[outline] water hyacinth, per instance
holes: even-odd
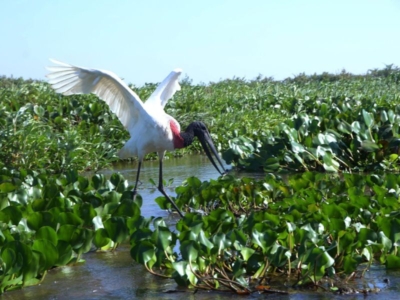
[[[140,195],[132,202],[132,185],[121,174],[84,176],[83,170],[97,170],[111,165],[117,160],[116,153],[128,137],[122,126],[105,105],[94,96],[81,95],[68,98],[57,95],[45,83],[2,78],[0,86],[0,292],[35,284],[44,279],[48,269],[83,261],[83,254],[92,250],[112,250],[121,243],[130,242],[132,258],[153,274],[174,279],[178,285],[204,289],[228,289],[240,294],[266,291],[268,279],[278,274],[285,275],[290,286],[322,286],[333,291],[340,290],[341,280],[361,275],[374,263],[382,264],[388,269],[400,268],[399,244],[400,238],[399,208],[400,180],[394,171],[398,171],[400,103],[399,70],[390,66],[390,70],[374,70],[363,76],[355,76],[347,73],[307,76],[303,74],[279,83],[268,77],[249,81],[237,78],[204,85],[192,85],[188,79],[181,82],[182,91],[169,102],[165,110],[185,126],[194,119],[202,120],[209,127],[213,140],[226,161],[239,169],[263,171],[266,175],[263,179],[239,178],[230,175],[203,182],[192,176],[176,189],[175,202],[186,215],[172,229],[163,218],[142,217]],[[195,143],[187,149],[167,154],[177,156],[201,151],[200,145]],[[148,84],[136,89],[141,98],[147,98],[156,85]],[[156,200],[161,208],[168,209],[170,205],[162,196]]]

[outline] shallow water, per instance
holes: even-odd
[[[58,268],[49,271],[43,282],[39,285],[8,292],[0,296],[0,299],[14,300],[53,299],[175,299],[230,299],[236,296],[231,293],[222,293],[198,291],[183,289],[179,290],[173,280],[161,279],[150,274],[140,265],[134,262],[130,256],[129,245],[121,245],[115,252],[93,252],[83,255],[86,263],[78,265]],[[173,195],[173,189],[189,176],[196,176],[201,180],[216,179],[219,175],[205,156],[187,156],[182,158],[166,160],[164,166],[164,178],[167,182],[170,178],[174,179],[172,186],[166,189],[169,194]],[[157,184],[158,178],[158,161],[150,161],[143,164],[140,178],[142,183],[138,189],[143,198],[142,214],[146,216],[163,216],[169,224],[173,224],[179,219],[177,214],[171,214],[160,209],[154,201],[160,194],[150,182],[151,177]],[[400,272],[387,271],[382,267],[373,267],[359,283],[360,287],[377,287],[381,289],[380,293],[368,295],[368,299],[400,299]],[[289,295],[267,294],[254,293],[249,296],[241,296],[241,298],[260,299],[362,299],[362,294],[342,296],[330,293],[297,291],[292,290]],[[136,177],[136,163],[115,165],[113,169],[102,172],[108,177],[115,172],[119,172],[133,184]],[[389,285],[383,283],[385,279],[391,280]],[[242,172],[236,176],[245,176]]]
[[[194,155],[192,156],[185,156],[181,158],[176,158],[164,160],[163,167],[163,176],[165,183],[173,178],[173,183],[169,186],[165,186],[166,192],[170,195],[174,195],[174,191],[177,186],[181,185],[184,180],[192,175],[198,177],[201,181],[218,178],[219,174],[210,162],[206,156],[200,155]],[[154,199],[162,195],[150,181],[151,178],[158,185],[159,167],[159,160],[154,161],[145,161],[142,165],[140,175],[140,183],[138,189],[138,193],[143,197],[143,205],[141,209],[142,215],[146,216],[165,217],[171,217],[167,211],[160,210],[159,206],[155,203]],[[133,185],[136,179],[137,162],[131,163],[123,163],[114,165],[113,169],[102,172],[108,177],[115,172],[119,172]]]

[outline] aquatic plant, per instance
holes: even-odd
[[[146,267],[151,273],[172,278],[180,285],[204,289],[229,289],[239,293],[250,293],[276,276],[286,276],[287,286],[301,286],[311,284],[321,287],[324,277],[333,280],[324,288],[338,290],[334,282],[339,282],[351,277],[362,275],[374,263],[382,263],[388,268],[400,268],[400,256],[397,249],[400,237],[399,207],[400,177],[396,175],[366,175],[352,174],[334,175],[307,172],[282,179],[273,175],[267,175],[263,181],[246,178],[239,179],[229,176],[203,183],[193,176],[177,189],[176,203],[190,211],[176,224],[176,230],[172,230],[159,218],[153,220],[153,230],[147,225],[131,236],[131,256]],[[163,199],[162,207],[168,204]]]
[[[141,196],[132,202],[131,186],[119,173],[107,178],[97,173],[89,179],[79,173],[84,170],[97,170],[107,166],[117,159],[115,154],[128,135],[116,118],[103,103],[93,96],[75,96],[68,98],[55,94],[46,83],[0,78],[0,293],[41,282],[50,268],[82,262],[82,254],[92,250],[113,250],[119,243],[130,241],[132,258],[153,274],[174,279],[179,285],[205,289],[228,289],[240,294],[268,289],[266,282],[276,274],[286,276],[289,285],[322,287],[325,279],[333,281],[326,288],[337,289],[336,280],[363,274],[372,263],[380,263],[389,268],[400,268],[399,177],[394,171],[399,170],[399,69],[391,67],[383,70],[374,70],[364,76],[354,76],[348,73],[307,76],[303,74],[281,82],[261,78],[251,81],[236,78],[206,85],[192,85],[189,80],[182,82],[182,92],[169,102],[166,111],[177,118],[184,128],[193,119],[205,121],[223,158],[240,169],[266,171],[265,179],[258,180],[228,176],[204,182],[192,176],[177,188],[175,202],[186,214],[173,229],[161,218],[146,218],[141,215]],[[147,84],[137,89],[140,96],[145,99],[153,90],[154,84]],[[200,151],[199,145],[195,143],[186,150],[168,154],[177,156]],[[162,196],[155,200],[164,209],[169,209],[169,204]]]

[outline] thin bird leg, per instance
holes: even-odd
[[[182,218],[184,217],[182,213],[179,209],[175,203],[167,194],[164,189],[163,183],[162,168],[162,159],[160,159],[159,172],[159,181],[158,190],[163,194],[176,210]]]
[[[139,162],[138,167],[136,180],[134,188],[132,191],[133,193],[133,201],[135,201],[137,193],[137,188],[139,180],[140,171],[142,162],[140,159]]]

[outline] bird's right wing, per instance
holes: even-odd
[[[173,96],[177,90],[178,92],[181,88],[178,81],[179,77],[182,72],[182,69],[175,69],[160,83],[156,89],[145,103],[145,107],[151,107],[164,109],[165,106],[168,100],[173,97]]]
[[[108,104],[112,112],[116,114],[122,124],[132,135],[132,131],[135,124],[141,116],[148,115],[139,96],[128,87],[118,76],[111,72],[102,70],[92,69],[88,69],[67,64],[54,60],[50,60],[58,66],[46,67],[51,72],[47,75],[49,82],[55,90],[55,91],[64,95],[81,94],[88,94],[93,93]]]

